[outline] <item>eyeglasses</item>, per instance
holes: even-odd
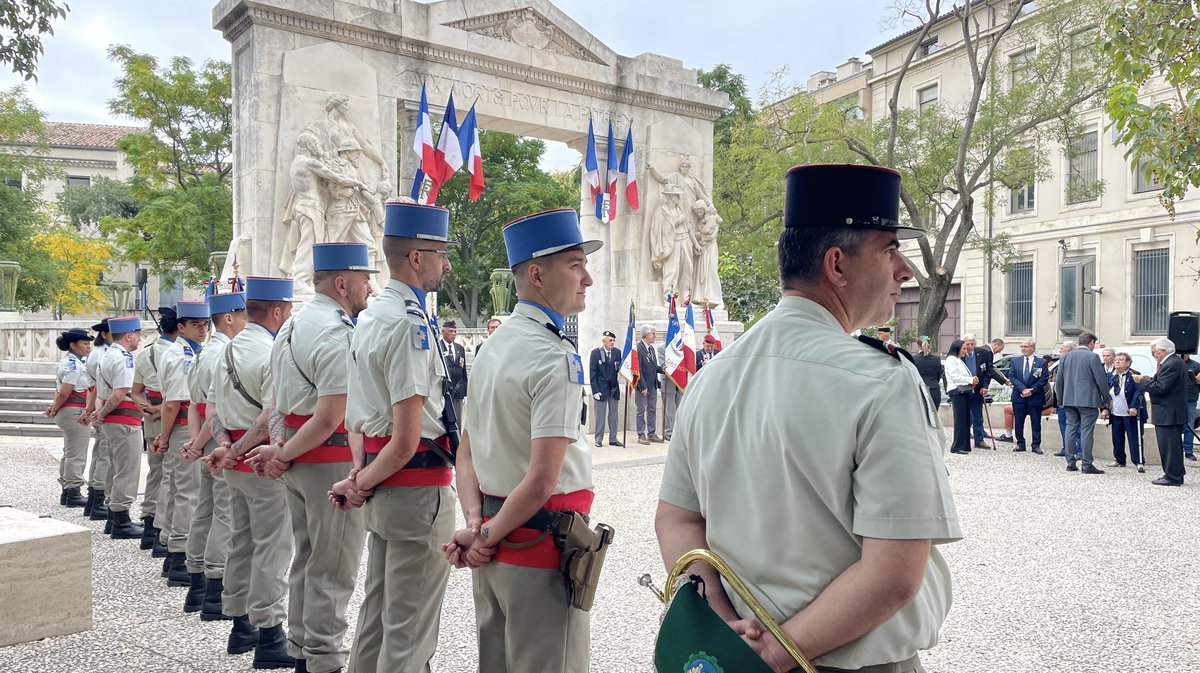
[[[425,249],[415,249],[409,252],[419,252],[439,254],[443,260],[448,260],[449,254],[447,250]]]

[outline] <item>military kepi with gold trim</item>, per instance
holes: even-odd
[[[384,230],[384,236],[410,238],[442,242],[453,245],[458,242],[449,240],[449,211],[441,207],[402,202],[388,202],[386,206]]]
[[[335,242],[331,243],[318,243],[313,246],[313,268],[314,272],[351,270],[375,273],[379,271],[370,263],[368,246],[364,243],[344,242]]]
[[[142,327],[140,316],[126,316],[124,317],[113,317],[108,319],[109,331],[115,337],[128,333],[141,331]]]
[[[210,316],[236,311],[241,311],[245,310],[245,294],[241,292],[235,293],[215,294],[209,296],[207,300]]]
[[[901,177],[897,171],[886,167],[844,164],[795,166],[787,172],[784,212],[784,227],[796,229],[817,228],[845,228],[888,231],[896,234],[899,239],[910,239],[924,236],[924,231],[915,227],[901,225],[898,219]]]
[[[578,247],[587,255],[601,248],[603,244],[600,240],[584,241],[580,230],[578,213],[571,207],[541,212],[511,221],[504,226],[503,234],[509,262],[512,267],[529,260],[554,254]]]
[[[247,277],[245,285],[246,290],[245,299],[249,301],[292,302],[293,298],[293,280],[289,278],[279,278],[251,276]]]
[[[207,302],[201,301],[179,301],[176,305],[176,312],[178,320],[201,320],[206,321],[210,318],[209,308]]]

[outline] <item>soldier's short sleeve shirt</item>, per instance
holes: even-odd
[[[421,437],[433,439],[446,433],[441,418],[444,401],[442,390],[443,374],[432,331],[414,291],[404,283],[393,279],[389,281],[379,296],[359,316],[351,341],[347,372],[347,430],[373,437],[389,437],[392,433],[392,405],[415,396],[425,397],[422,407]]]
[[[119,344],[113,344],[105,351],[104,358],[99,367],[99,379],[97,383],[97,400],[107,400],[113,393],[114,389],[130,389],[134,382],[134,355]]]
[[[57,387],[60,388],[64,385],[71,385],[74,391],[81,392],[88,386],[88,379],[81,360],[72,354],[68,353],[60,362],[56,370],[56,375]]]
[[[188,384],[188,373],[192,367],[195,356],[194,348],[184,338],[180,337],[163,352],[159,364],[159,378],[162,385],[162,393],[164,401],[180,402],[190,401],[191,395]]]
[[[233,366],[247,393],[266,409],[271,408],[273,401],[272,378],[270,367],[270,355],[275,336],[264,327],[255,323],[249,323],[225,348],[226,352],[232,351]],[[222,353],[218,366],[219,374],[214,380],[215,398],[223,425],[230,429],[245,430],[250,428],[262,410],[247,400],[234,387],[233,378],[226,373],[226,353]]]
[[[728,561],[777,620],[786,620],[807,607],[834,579],[861,558],[863,538],[932,540],[936,544],[958,540],[962,535],[943,459],[943,434],[933,406],[914,366],[899,354],[877,349],[848,336],[828,311],[808,299],[788,296],[765,318],[703,369],[690,384],[680,406],[660,490],[661,500],[704,515],[709,546]],[[919,595],[874,631],[816,660],[817,665],[849,669],[904,660],[934,645],[951,603],[949,570],[937,548],[932,550]],[[741,615],[751,616],[747,608],[734,598]]]
[[[192,367],[189,371],[189,388],[192,401],[197,403],[210,402],[215,404],[215,391],[213,387],[219,367],[223,364],[223,349],[229,342],[231,338],[220,332],[214,332],[209,341],[198,355]]]
[[[323,294],[318,294],[282,327],[276,339],[271,355],[276,407],[280,413],[310,416],[314,413],[318,397],[346,394],[347,355],[354,325],[350,317],[330,298]]]
[[[469,381],[464,426],[469,436],[473,465],[483,493],[506,498],[529,471],[533,439],[551,437],[571,438],[554,493],[561,494],[592,488],[592,455],[581,424],[583,385],[582,360],[571,343],[547,328],[554,323],[544,311],[527,303],[519,303],[508,320],[489,338],[487,348],[481,349],[475,360]]]
[[[85,363],[85,370],[90,381],[89,386],[94,386],[98,376],[99,366],[104,358],[104,354],[109,346],[107,345],[101,345],[93,348]]]

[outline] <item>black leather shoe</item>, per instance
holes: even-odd
[[[131,523],[128,510],[124,511],[112,512],[109,519],[112,525],[111,530],[111,537],[114,539],[139,539],[143,532],[142,526]]]
[[[69,488],[63,490],[60,499],[60,504],[72,508],[84,508],[87,504],[87,499],[81,493],[79,488]]]
[[[1060,450],[1060,451],[1054,454],[1052,454],[1056,457],[1065,457],[1065,452]]]
[[[1013,452],[1025,452],[1027,448],[1023,445],[1017,445],[1013,450]]]
[[[1084,474],[1104,474],[1105,471],[1095,467],[1094,465],[1083,465],[1080,471]]]
[[[1170,486],[1182,486],[1182,482],[1176,482],[1168,480],[1164,477],[1159,477],[1161,478],[1156,479],[1151,482],[1153,485]]]
[[[190,585],[190,575],[187,570],[186,565],[186,554],[182,552],[168,554],[168,566],[167,585],[173,587],[185,587]]]
[[[94,496],[94,501],[89,516],[89,520],[105,521],[108,517],[108,509],[105,503],[105,492],[102,490],[96,490],[94,489],[89,492]]]
[[[232,618],[223,614],[222,607],[223,579],[219,578],[215,579],[209,578],[206,583],[200,617],[202,621],[208,621],[227,620]]]
[[[206,590],[206,580],[203,573],[189,573],[189,588],[184,600],[183,611],[186,613],[195,613],[201,610],[205,596]]]
[[[151,550],[159,532],[158,528],[154,526],[155,517],[152,515],[142,516],[143,528],[144,532],[140,542],[139,548],[143,550]]]
[[[1185,454],[1185,459],[1191,461],[1197,461],[1197,458],[1194,453],[1188,453],[1190,454]]]
[[[151,552],[151,556],[154,558],[164,558],[167,556],[168,552],[166,545],[157,540],[157,533],[152,543]]]
[[[986,449],[988,446],[987,444],[981,441],[973,443],[974,448]]]
[[[601,440],[596,440],[595,443],[595,447],[600,448],[603,444]]]
[[[1078,468],[1074,462],[1070,463],[1068,463],[1066,467],[1066,471],[1078,471],[1079,468]]]
[[[1033,453],[1039,455],[1043,455],[1043,451],[1038,447],[1036,446],[1031,449],[1032,454]]]
[[[622,447],[626,446],[620,441],[618,440],[614,440],[609,442],[610,447],[611,446],[618,447]]]
[[[971,450],[970,449],[962,450],[953,450],[953,449],[949,452],[956,454],[967,454],[971,452]]]
[[[254,669],[270,669],[293,668],[297,665],[297,660],[287,653],[287,639],[283,632],[282,623],[276,626],[259,629],[259,636],[252,665]]]
[[[227,643],[227,652],[232,655],[241,654],[251,651],[255,648],[259,640],[259,630],[251,625],[247,615],[233,616],[233,623]]]

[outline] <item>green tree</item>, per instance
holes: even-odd
[[[490,293],[490,275],[495,268],[508,268],[501,230],[506,222],[543,210],[566,207],[579,207],[579,179],[571,184],[562,176],[551,175],[537,167],[545,149],[545,143],[537,139],[522,138],[506,133],[481,130],[480,139],[487,187],[476,203],[468,199],[469,181],[466,174],[459,174],[441,189],[437,204],[450,209],[450,236],[461,243],[450,252],[453,269],[438,299],[447,303],[466,327],[478,326],[492,314],[492,301]]]
[[[146,124],[146,131],[125,136],[117,144],[137,173],[129,180],[130,194],[141,206],[134,215],[112,214],[101,218],[101,230],[114,236],[126,261],[145,263],[169,285],[177,272],[182,270],[186,284],[198,285],[209,276],[209,253],[227,248],[231,236],[232,196],[230,187],[232,138],[230,64],[210,59],[197,69],[188,58],[175,57],[164,67],[151,55],[137,53],[127,46],[117,45],[109,48],[109,57],[120,65],[123,74],[116,81],[116,96],[108,102],[110,111]]]
[[[1174,215],[1174,201],[1183,197],[1190,188],[1200,187],[1200,110],[1200,18],[1193,0],[1140,0],[1116,2],[1107,18],[1103,49],[1109,60],[1109,73],[1115,80],[1106,100],[1106,111],[1115,125],[1119,140],[1128,146],[1127,153],[1141,169],[1145,177],[1162,181],[1162,204]],[[1150,104],[1139,96],[1150,81],[1163,84],[1170,95]]]
[[[697,81],[703,87],[728,94],[730,104],[714,123],[714,145],[719,146],[727,145],[731,140],[731,132],[734,125],[750,117],[753,111],[744,76],[733,71],[730,65],[721,62],[711,70],[698,69],[697,74]]]
[[[31,79],[36,80],[37,61],[43,53],[42,34],[53,35],[53,21],[65,18],[70,8],[67,3],[53,0],[6,0],[0,3],[0,63],[10,64],[13,72],[21,76],[27,81]]]
[[[16,297],[17,308],[27,311],[37,311],[49,307],[64,281],[63,274],[44,249],[30,245],[31,239],[49,226],[49,216],[38,199],[43,182],[53,174],[42,158],[48,150],[43,113],[29,100],[23,87],[17,86],[0,92],[0,144],[6,145],[6,150],[0,153],[0,259],[15,261],[21,265]]]
[[[142,207],[133,195],[129,184],[115,179],[102,176],[94,176],[89,185],[67,185],[60,193],[57,200],[59,210],[77,231],[89,231],[98,230],[99,224],[104,217],[131,218],[135,217]]]

